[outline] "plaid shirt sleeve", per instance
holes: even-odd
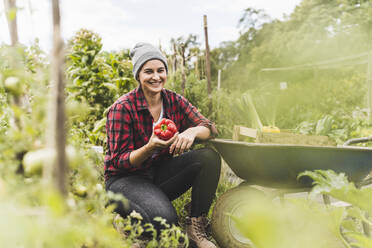
[[[209,120],[200,113],[197,108],[190,103],[187,99],[182,96],[179,95],[180,99],[179,98],[180,107],[182,111],[184,114],[182,121],[182,126],[187,128],[191,127],[200,126],[204,126],[210,129],[210,138],[212,138],[216,137],[218,133],[214,123]]]
[[[126,110],[124,105],[119,103],[112,106],[107,115],[106,131],[108,139],[107,140],[107,144],[110,152],[109,157],[110,162],[110,166],[112,166],[116,169],[125,169],[131,171],[136,169],[131,165],[129,160],[130,154],[134,149],[133,136],[133,129],[131,123],[131,118],[128,110]]]

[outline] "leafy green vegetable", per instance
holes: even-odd
[[[368,214],[372,216],[372,206],[370,203],[372,195],[372,188],[367,188],[357,189],[353,183],[348,181],[344,173],[337,174],[333,171],[329,170],[326,171],[322,170],[317,170],[313,171],[307,171],[299,174],[299,177],[308,176],[314,180],[314,186],[311,192],[312,195],[319,194],[326,194],[331,196],[342,201],[347,202],[364,210],[368,212]]]
[[[327,135],[330,131],[332,127],[333,121],[333,120],[332,116],[328,115],[327,115],[322,118],[323,119],[318,120],[315,130],[315,134],[320,135]]]

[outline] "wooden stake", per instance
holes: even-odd
[[[199,78],[200,80],[198,65],[198,58],[197,58],[194,63],[194,72],[198,80]]]
[[[204,56],[200,56],[199,58],[198,56],[198,67],[199,79],[203,79],[205,76],[205,67]]]
[[[17,21],[16,15],[15,13],[14,19],[13,17],[11,20],[10,12],[11,14],[14,10],[16,14],[16,10],[17,12],[16,4],[16,0],[4,0],[4,4],[8,25],[11,41],[11,45],[14,46],[18,43]]]
[[[181,60],[182,58],[181,65],[181,70],[182,78],[181,89],[182,95],[185,95],[186,76],[185,67],[186,63],[185,54],[185,45],[183,44],[181,44]]]
[[[366,80],[368,91],[368,121],[371,125],[372,121],[372,117],[371,113],[372,109],[372,53],[371,51],[368,57],[367,71],[366,76]]]
[[[209,98],[211,98],[211,94],[212,90],[211,85],[211,77],[210,60],[209,48],[208,35],[207,18],[206,14],[205,16],[204,14],[204,29],[205,39],[206,57],[206,63],[207,81],[207,89]]]
[[[173,60],[174,64],[173,65],[174,73],[176,73],[177,69],[177,50],[175,42],[173,45],[174,55],[174,62]]]
[[[51,69],[51,94],[50,103],[51,109],[49,112],[49,126],[50,128],[48,138],[49,136],[48,144],[56,153],[55,160],[51,169],[45,168],[47,179],[52,180],[59,192],[63,195],[67,195],[66,183],[67,161],[65,151],[66,144],[65,115],[64,79],[64,70],[63,72],[64,62],[63,43],[60,31],[60,15],[59,0],[52,0],[53,26],[53,45]]]
[[[218,72],[218,79],[217,90],[220,90],[221,84],[221,69],[219,69]]]

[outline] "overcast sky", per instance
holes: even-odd
[[[203,25],[203,15],[206,14],[208,18],[209,41],[212,48],[216,47],[223,41],[236,40],[240,32],[237,27],[238,21],[243,14],[243,10],[249,7],[263,9],[273,18],[283,19],[283,15],[289,15],[302,0],[169,0],[60,0],[61,6],[62,33],[65,40],[71,38],[75,32],[81,28],[86,28],[98,33],[102,37],[103,49],[108,51],[123,48],[132,48],[136,42],[145,41],[157,45],[161,43],[164,48],[168,50],[170,38],[185,37],[190,33],[198,35],[200,43],[204,44]],[[39,38],[41,47],[47,51],[51,49],[51,0],[17,0],[17,5],[20,9],[18,13],[18,30],[20,42],[24,44],[30,44],[35,38]],[[3,1],[0,1],[0,44],[5,43],[9,44],[10,40],[4,12]]]

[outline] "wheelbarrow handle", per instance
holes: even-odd
[[[372,141],[372,135],[371,135],[367,137],[357,138],[355,138],[347,140],[343,145],[343,146],[347,146],[352,144],[361,143]]]

